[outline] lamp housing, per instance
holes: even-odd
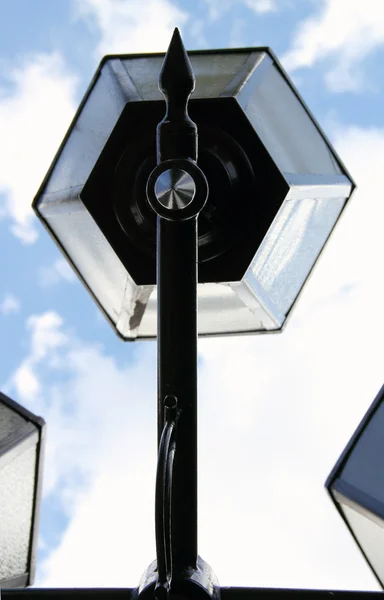
[[[208,200],[198,219],[198,335],[211,335],[276,332],[282,329],[302,288],[353,191],[353,181],[269,47],[188,52],[197,85],[189,102],[189,115],[198,127],[198,164],[206,176],[209,187]],[[153,338],[157,335],[156,246],[156,216],[146,197],[146,183],[156,163],[156,126],[163,117],[165,105],[157,84],[164,54],[108,55],[102,60],[52,164],[33,202],[35,212],[53,237],[118,334],[125,340]]]
[[[35,571],[42,479],[42,468],[45,437],[45,422],[0,392],[0,588],[25,587],[33,583]]]

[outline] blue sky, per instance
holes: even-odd
[[[219,0],[174,1],[168,0],[34,0],[0,1],[0,335],[4,345],[0,363],[0,389],[48,421],[48,435],[37,586],[136,586],[142,572],[154,557],[153,509],[156,429],[156,349],[153,343],[122,344],[112,331],[31,212],[30,204],[101,57],[106,53],[165,51],[174,26],[179,26],[187,49],[266,45],[275,51],[357,182],[358,188],[282,336],[202,340],[200,344],[200,553],[216,572],[222,585],[235,585],[377,589],[376,583],[323,489],[323,482],[382,383],[382,355],[384,288],[382,278],[382,167],[384,163],[383,60],[384,34],[384,5],[381,0]],[[229,430],[234,444],[227,444]]]

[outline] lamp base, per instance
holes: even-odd
[[[219,600],[220,596],[220,589],[218,581],[210,566],[198,555],[197,565],[197,569],[189,568],[180,573],[174,573],[172,579],[171,588],[169,594],[169,598],[188,600]],[[149,566],[142,576],[139,586],[132,592],[132,598],[139,600],[153,600],[155,595],[155,588],[158,578],[157,563],[155,559]]]

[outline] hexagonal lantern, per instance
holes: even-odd
[[[40,417],[36,416],[0,392],[0,588],[24,587],[32,584],[35,572],[42,477],[42,467],[45,439],[45,421]]]
[[[358,427],[338,461],[327,481],[326,486],[331,497],[374,573],[382,587],[384,588],[384,384]]]
[[[196,78],[196,87],[189,104],[190,117],[197,123],[199,135],[199,165],[207,177],[210,192],[207,203],[199,218],[199,275],[198,294],[200,335],[277,331],[282,328],[301,289],[353,190],[353,182],[271,51],[266,48],[193,52],[189,55]],[[164,114],[164,101],[157,84],[164,54],[108,56],[103,59],[34,202],[34,208],[120,336],[127,340],[156,337],[156,216],[149,207],[145,190],[147,179],[156,163],[156,126]]]

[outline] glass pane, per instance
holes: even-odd
[[[73,127],[46,186],[44,193],[49,195],[60,192],[63,198],[63,191],[72,196],[71,189],[83,186],[102,150],[122,110],[126,100],[119,93],[119,87],[114,78],[103,72],[97,79],[76,122],[76,126]],[[57,197],[44,197],[45,202],[53,201],[57,202]]]
[[[282,314],[287,314],[310,271],[337,220],[345,202],[345,198],[335,198],[333,199],[302,199],[285,201],[273,222],[256,255],[251,267],[251,272],[268,295],[272,302]]]
[[[341,509],[344,514],[363,550],[366,555],[368,560],[379,578],[382,584],[384,584],[384,522],[378,519],[372,520],[349,506],[342,504]]]
[[[16,412],[7,406],[1,403],[1,398],[0,400],[0,455],[1,453],[2,447],[6,440],[11,436],[11,437],[27,423],[26,419],[25,419]]]
[[[250,121],[280,170],[284,173],[334,174],[341,173],[340,169],[331,151],[296,95],[291,88],[276,66],[272,66],[266,73],[252,95],[239,95],[239,101]],[[257,77],[257,71],[252,77]]]
[[[19,454],[0,471],[0,581],[18,576],[27,572],[31,529],[35,482],[36,446],[39,437],[36,431],[32,446],[29,438],[25,451]]]
[[[235,76],[242,68],[250,53],[248,52],[237,52],[235,53],[216,53],[201,55],[190,54],[190,58],[196,79],[196,86],[193,94],[193,98],[211,98],[219,96]],[[136,88],[144,100],[157,100],[164,99],[158,88],[158,79],[163,60],[163,56],[153,57],[149,56],[138,58],[130,58],[122,61],[127,72],[132,79]]]
[[[190,55],[191,62],[196,78],[196,87],[192,97],[196,98],[214,98],[220,96],[237,74],[242,71],[249,56],[250,52],[240,52],[238,53],[223,53],[200,55]]]
[[[244,282],[231,284],[223,283],[202,284],[198,285],[199,307],[199,335],[233,332],[260,331],[280,329],[284,320],[336,221],[345,202],[344,198],[330,199],[307,199],[289,200],[284,203],[259,249]],[[80,203],[72,201],[73,208],[68,212],[68,202],[57,203],[54,210],[47,205],[41,208],[42,213],[92,291],[119,331],[125,338],[152,337],[156,334],[156,293],[151,286],[139,287],[134,284],[120,261],[90,215]]]
[[[264,331],[273,327],[273,324],[268,327],[264,323],[270,323],[270,318],[264,311],[262,307],[258,304],[256,299],[252,310],[236,293],[234,288],[227,284],[212,283],[199,286],[198,306],[199,312],[199,331],[201,334],[222,333],[231,333],[251,331]]]
[[[384,402],[376,410],[360,436],[341,474],[341,480],[346,482],[382,503],[384,503],[384,424]]]
[[[263,331],[277,329],[275,324],[254,297],[251,309],[238,293],[242,283],[232,285],[223,283],[198,284],[198,329],[199,335],[205,335],[254,331]],[[157,293],[156,288],[151,292],[139,331],[139,337],[154,337],[157,331],[156,310]]]
[[[138,286],[133,283],[126,270],[99,229],[90,215],[79,202],[73,202],[73,209],[66,215],[67,202],[63,202],[54,206],[42,206],[41,212],[95,296],[113,322],[118,332],[125,338],[155,337],[157,331],[156,308],[156,289],[151,286]],[[199,320],[199,334],[203,335],[219,333],[274,330],[280,328],[281,324],[274,320],[244,282],[230,284],[224,283],[198,284]]]
[[[73,262],[82,275],[89,287],[111,319],[116,324],[120,318],[123,299],[127,294],[128,287],[132,299],[134,285],[128,277],[126,270],[92,218],[84,207],[76,212],[66,215],[48,216],[47,222],[57,236]]]

